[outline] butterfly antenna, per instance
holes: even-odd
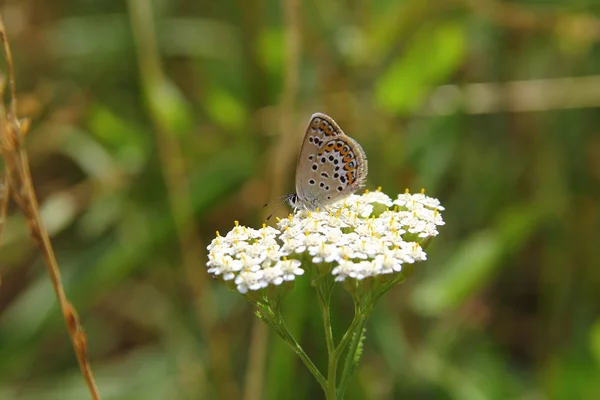
[[[279,199],[285,197],[272,211],[267,217],[266,220],[268,221],[272,216],[278,208],[290,199],[291,196],[294,196],[291,194],[286,194],[288,195],[281,196],[276,199]],[[264,207],[270,203],[268,203],[263,206]]]
[[[263,208],[267,206],[267,205],[272,203],[273,201],[284,198],[287,200],[288,199],[293,195],[291,194],[285,194],[280,196],[279,196],[273,199],[266,203],[262,206]]]

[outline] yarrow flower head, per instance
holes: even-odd
[[[242,226],[236,222],[235,227],[224,236],[218,234],[208,247],[209,253],[208,272],[243,294],[255,298],[271,295],[276,287],[280,295],[290,288],[296,278],[308,272],[312,279],[330,279],[335,282],[344,282],[344,286],[355,295],[362,293],[368,287],[371,291],[374,285],[385,288],[404,279],[414,263],[426,260],[427,256],[424,249],[433,237],[438,236],[438,227],[444,224],[441,213],[444,209],[437,199],[426,196],[423,191],[413,195],[407,191],[393,200],[379,190],[359,195],[352,195],[323,209],[311,212],[300,210],[278,221],[276,228],[263,225],[260,230]]]

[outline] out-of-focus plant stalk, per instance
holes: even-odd
[[[220,398],[236,399],[239,395],[237,386],[232,376],[228,346],[223,335],[215,334],[214,298],[207,284],[208,279],[198,268],[206,258],[198,231],[194,226],[193,207],[190,201],[189,183],[181,145],[178,138],[177,116],[184,104],[178,96],[178,92],[164,75],[156,39],[156,34],[151,2],[147,0],[128,0],[129,14],[138,57],[142,87],[144,92],[147,109],[155,129],[161,166],[164,176],[170,209],[175,225],[179,243],[180,255],[187,278],[186,282],[190,285],[194,295],[202,297],[200,301],[194,303],[204,336],[208,342],[206,346],[210,356],[211,373],[220,378],[213,381]]]
[[[288,176],[290,165],[286,161],[293,157],[293,147],[289,145],[295,135],[294,120],[296,101],[298,91],[299,71],[299,63],[301,47],[300,26],[300,4],[298,0],[283,0],[283,7],[285,22],[285,45],[284,77],[283,88],[279,110],[280,133],[277,145],[273,150],[269,159],[273,160],[269,170],[271,175],[270,197],[274,198],[283,193],[284,177]],[[245,379],[246,384],[244,395],[244,400],[258,400],[262,398],[262,384],[264,380],[265,364],[267,354],[268,334],[268,326],[256,320],[253,327],[247,371]]]

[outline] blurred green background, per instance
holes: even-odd
[[[52,237],[68,294],[77,309],[87,333],[93,370],[104,399],[322,399],[319,387],[292,352],[256,320],[244,299],[211,280],[205,272],[206,247],[217,231],[227,232],[235,221],[258,228],[265,219],[264,202],[294,190],[295,160],[309,116],[318,110],[334,117],[346,133],[361,142],[369,159],[368,190],[381,186],[388,195],[423,189],[444,204],[446,225],[411,278],[384,297],[370,320],[362,363],[347,399],[600,399],[600,3],[596,0],[558,1],[424,0],[362,0],[80,1],[4,0],[0,5],[14,53],[20,115],[33,118],[26,142],[43,216]],[[0,247],[0,399],[89,399],[41,256],[28,235],[24,218],[13,204]],[[289,325],[321,368],[326,364],[326,350],[313,291],[300,279],[285,308]],[[335,311],[338,334],[351,318],[351,299],[340,289]]]

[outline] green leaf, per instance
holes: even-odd
[[[161,129],[165,129],[169,133],[180,137],[191,130],[193,123],[192,112],[190,104],[184,96],[180,89],[169,80],[160,78],[152,80],[152,84],[149,84],[146,91],[151,112]]]
[[[219,125],[228,129],[239,130],[243,128],[248,122],[249,116],[244,104],[231,93],[221,88],[214,88],[207,96],[207,101],[205,102],[206,110],[210,117]]]
[[[591,352],[600,368],[600,319],[597,319],[590,329],[590,344]]]
[[[500,216],[495,226],[475,233],[459,247],[445,265],[438,266],[439,270],[430,281],[426,281],[414,291],[412,299],[415,308],[424,314],[440,314],[459,305],[482,288],[489,282],[490,276],[496,272],[505,257],[516,252],[526,241],[538,224],[543,214],[533,206],[523,206],[505,210]]]
[[[406,52],[395,59],[377,83],[375,96],[377,102],[381,108],[390,113],[400,113],[413,111],[419,106],[432,87],[446,80],[458,68],[465,58],[466,50],[466,39],[464,29],[461,25],[454,23],[447,23],[436,27],[426,26],[420,30],[409,44]]]

